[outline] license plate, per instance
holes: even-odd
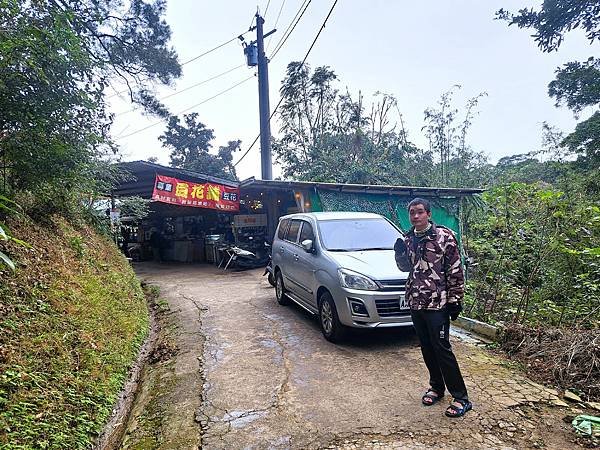
[[[400,309],[408,309],[409,307],[408,301],[406,297],[406,295],[402,295],[399,300]]]

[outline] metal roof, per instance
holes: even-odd
[[[268,180],[258,180],[253,177],[240,182],[240,188],[253,188],[298,189],[311,189],[315,188],[348,192],[376,193],[403,194],[414,196],[418,195],[427,196],[465,196],[477,194],[484,192],[484,189],[472,188],[451,188],[389,185],[371,185],[318,182],[294,181]]]
[[[127,196],[138,195],[145,198],[151,198],[156,173],[192,182],[210,182],[232,187],[281,190],[316,189],[332,190],[351,193],[386,193],[392,195],[404,195],[429,197],[436,196],[467,196],[482,193],[484,189],[470,188],[451,188],[384,185],[373,185],[317,182],[270,180],[258,180],[253,177],[239,182],[224,179],[185,169],[170,167],[144,161],[133,161],[118,163],[118,166],[124,168],[134,176],[133,180],[123,182],[112,192],[116,196]]]

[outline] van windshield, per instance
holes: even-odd
[[[391,223],[384,219],[380,218],[374,218],[372,219],[348,219],[330,220],[318,221],[319,228],[324,247],[330,251],[357,251],[380,250],[392,250],[397,239],[401,234]]]

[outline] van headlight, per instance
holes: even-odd
[[[338,269],[341,286],[347,288],[351,289],[364,290],[378,290],[379,286],[372,280],[366,276],[356,272],[346,269]]]

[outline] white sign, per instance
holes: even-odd
[[[234,215],[234,225],[236,228],[251,227],[263,227],[267,226],[267,214],[255,214],[251,215]]]
[[[110,219],[112,224],[114,224],[118,222],[120,218],[120,210],[116,209],[111,209],[110,214]]]

